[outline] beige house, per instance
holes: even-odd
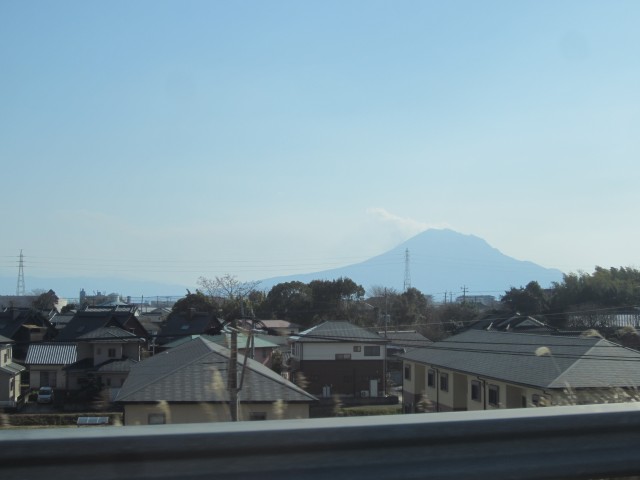
[[[403,403],[405,412],[485,410],[505,408],[521,408],[550,405],[605,403],[635,399],[637,387],[640,383],[640,353],[620,346],[598,337],[577,337],[470,330],[425,347],[413,350],[403,355]]]
[[[108,399],[114,399],[133,366],[140,361],[142,348],[144,340],[132,333],[115,326],[109,326],[96,329],[77,338],[78,354],[78,361],[66,367],[67,382],[66,389],[74,391],[93,388],[108,392]]]
[[[43,343],[29,345],[26,362],[30,372],[30,385],[32,389],[47,385],[60,390],[75,391],[86,389],[92,385],[96,388],[107,388],[113,396],[118,392],[114,391],[122,386],[132,366],[140,360],[143,339],[116,326],[97,328],[79,337],[72,343]]]
[[[9,408],[14,408],[16,407],[20,397],[21,374],[26,368],[14,362],[13,363],[12,350],[12,340],[6,337],[0,336],[0,407]]]
[[[230,350],[202,337],[198,337],[147,359],[134,367],[116,398],[116,402],[124,406],[124,425],[136,425],[230,421],[228,381]],[[309,406],[318,400],[311,395],[258,362],[238,355],[237,364],[238,385],[240,384],[238,416],[239,420],[260,420],[309,418]]]
[[[49,386],[55,389],[67,389],[67,374],[65,368],[77,361],[78,357],[77,345],[70,343],[36,343],[29,345],[25,362],[30,374],[30,385],[31,389],[37,389],[43,386]]]

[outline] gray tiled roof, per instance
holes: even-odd
[[[567,384],[574,388],[621,387],[636,387],[640,385],[640,353],[620,346],[598,337],[587,338],[474,330],[470,330],[423,348],[413,350],[401,356],[401,358],[426,364],[509,382],[543,388],[564,388]],[[547,347],[550,355],[535,355],[540,347]]]
[[[15,342],[11,339],[7,337],[0,335],[0,344],[5,344],[12,343]]]
[[[79,341],[89,341],[105,343],[122,343],[139,342],[140,340],[136,335],[132,333],[115,326],[108,327],[100,327],[76,338]]]
[[[79,337],[91,332],[99,328],[111,326],[113,325],[127,328],[130,326],[134,328],[140,329],[142,334],[143,328],[133,314],[127,310],[122,311],[110,309],[92,309],[77,312],[61,331],[60,330],[55,340],[59,342],[69,342],[74,341]]]
[[[416,331],[388,331],[386,332],[378,332],[382,337],[386,337],[390,342],[390,346],[397,346],[409,348],[423,347],[433,343],[433,342],[418,332]]]
[[[15,308],[4,311],[0,311],[0,335],[1,335],[7,338],[14,338],[19,329],[26,325],[33,325],[41,327],[51,327],[51,325],[47,319],[39,312],[35,310],[27,308]]]
[[[158,343],[168,343],[180,337],[187,337],[192,335],[213,334],[219,332],[222,323],[212,314],[201,312],[196,312],[190,315],[182,314],[173,314],[168,317],[165,324],[161,327]]]
[[[69,365],[77,362],[77,347],[75,344],[55,343],[48,344],[42,343],[40,344],[33,344],[29,345],[25,362],[28,365]]]
[[[180,402],[228,402],[227,379],[229,356],[229,350],[200,337],[170,350],[160,353],[141,362],[133,368],[115,400],[122,402],[153,402],[157,401]],[[287,402],[311,402],[317,399],[268,368],[253,360],[247,358],[247,370],[245,374],[244,385],[240,393],[241,402],[273,402],[280,400]],[[243,357],[238,355],[238,374],[242,369]]]
[[[388,342],[376,333],[367,330],[363,328],[345,321],[328,321],[292,336],[291,339],[297,342],[328,342],[332,343],[337,342],[346,342],[375,343],[382,344]]]

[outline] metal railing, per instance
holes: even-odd
[[[212,478],[222,479],[375,479],[553,479],[623,477],[640,473],[640,403],[586,406],[370,417],[132,427],[89,427],[78,429],[0,430],[0,475],[3,480],[32,478],[65,479],[87,476],[93,480],[139,478],[178,479]]]

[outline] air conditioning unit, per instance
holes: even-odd
[[[368,398],[369,396],[369,391],[367,390],[362,390],[361,393],[361,397],[364,398]]]

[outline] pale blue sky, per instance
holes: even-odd
[[[0,157],[2,161],[0,275],[15,275],[15,256],[23,248],[31,275],[124,275],[192,285],[197,277],[231,273],[247,279],[324,269],[367,259],[430,227],[446,227],[480,236],[507,255],[567,271],[592,271],[594,266],[639,266],[639,224],[635,214],[639,198],[640,56],[640,2],[634,1],[218,1],[20,1],[0,0]]]

